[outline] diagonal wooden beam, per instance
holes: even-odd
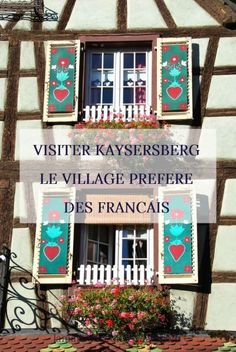
[[[67,25],[74,7],[76,0],[67,0],[66,4],[65,5],[61,15],[60,18],[57,28],[57,30],[63,30],[65,29]]]
[[[208,1],[204,0],[195,0],[196,3],[209,13],[209,15],[215,19],[219,24],[224,25],[230,24],[236,22],[236,15],[234,11],[229,6],[225,5],[221,2],[218,0],[212,0]]]
[[[118,0],[117,3],[117,29],[121,32],[126,32],[127,30],[127,0]]]
[[[217,52],[219,40],[219,37],[211,37],[208,44],[205,62],[202,79],[200,87],[201,103],[201,117],[202,119],[205,115],[209,91],[213,73],[215,60]]]
[[[177,26],[175,22],[173,17],[172,17],[171,13],[165,3],[164,0],[155,0],[155,1],[160,12],[162,16],[168,27],[169,28],[176,28]]]

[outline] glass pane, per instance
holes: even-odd
[[[87,257],[88,261],[97,262],[98,246],[96,243],[88,242],[88,250]]]
[[[97,88],[92,88],[91,91],[91,103],[92,105],[99,104],[100,104],[101,98],[101,89]]]
[[[133,258],[134,255],[133,246],[134,243],[133,240],[123,240],[122,243],[122,258]]]
[[[112,104],[113,102],[113,89],[111,88],[104,88],[103,93],[103,104]]]
[[[143,225],[138,225],[136,228],[136,237],[146,238],[147,236],[147,227],[146,225],[142,226]]]
[[[92,54],[92,68],[94,69],[101,68],[102,66],[102,54]]]
[[[142,87],[143,88],[137,87],[139,88],[135,88],[135,100],[136,104],[142,104],[146,103],[146,88]]]
[[[137,79],[137,75],[131,71],[124,71],[124,86],[130,87],[134,86],[136,79]]]
[[[136,258],[147,258],[147,241],[145,240],[136,240],[135,250],[136,256]]]
[[[100,228],[100,242],[108,243],[109,241],[109,228],[110,227],[101,225]]]
[[[98,235],[97,226],[95,225],[88,225],[88,238],[93,240],[98,241]]]
[[[113,58],[113,54],[104,54],[104,66],[105,70],[107,68],[113,68],[114,66]]]
[[[108,247],[109,246],[105,245],[100,244],[99,249],[99,263],[102,264],[107,264],[108,262]]]
[[[146,54],[144,53],[137,53],[136,56],[136,68],[145,68],[146,66]]]
[[[91,76],[91,86],[94,87],[101,87],[101,73],[96,71],[92,71]]]
[[[123,235],[122,233],[123,238],[129,237],[133,237],[134,235],[134,227],[132,226],[127,226],[123,228]]]
[[[127,265],[131,265],[129,266],[133,267],[133,260],[122,260],[122,266],[123,264],[126,268]],[[125,275],[126,277],[126,273],[125,271]]]
[[[123,100],[124,104],[132,104],[133,102],[133,89],[131,88],[125,88],[123,89],[124,95]]]
[[[134,54],[128,53],[130,54],[124,54],[124,68],[133,68],[134,66]]]
[[[112,86],[113,86],[114,79],[114,75],[113,71],[104,71],[103,76],[103,86],[107,87]]]
[[[135,260],[135,264],[139,266],[142,265],[144,265],[146,268],[147,262],[147,260]]]

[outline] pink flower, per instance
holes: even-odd
[[[118,331],[112,331],[112,336],[114,337],[118,335]]]
[[[121,312],[119,316],[121,317],[119,318],[129,318],[130,314],[129,312]]]
[[[187,265],[185,266],[184,267],[184,271],[189,273],[189,272],[193,271],[192,270],[191,266]]]
[[[163,45],[162,47],[162,51],[165,52],[167,52],[169,50],[169,46],[167,45]]]
[[[90,325],[90,320],[88,319],[86,319],[85,324],[87,327]]]
[[[134,324],[129,323],[128,326],[130,330],[134,330],[135,327]]]
[[[185,237],[184,240],[186,243],[190,242],[190,237]]]
[[[164,240],[166,241],[164,242],[169,242],[170,240],[170,236],[165,236]]]
[[[172,269],[172,267],[170,266],[165,266],[164,268],[164,272],[167,273],[171,273]]]
[[[145,312],[138,312],[137,314],[137,318],[140,319],[144,318],[145,316],[146,318],[147,313]]]
[[[77,306],[74,310],[74,314],[79,314],[81,311],[82,310],[78,307]]]
[[[136,342],[132,339],[131,338],[128,342],[129,345],[133,346],[135,343]]]
[[[184,216],[184,211],[180,209],[176,208],[174,208],[173,210],[172,208],[171,215],[172,219],[182,219]]]

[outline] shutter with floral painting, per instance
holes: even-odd
[[[74,212],[70,213],[65,213],[65,202],[74,202],[75,196],[75,189],[73,188],[65,189],[51,190],[40,192],[37,220],[34,260],[34,268],[33,275],[35,280],[41,283],[71,283],[72,279],[73,238],[74,230]]]
[[[193,189],[185,187],[177,189],[172,187],[166,187],[165,190],[160,191],[160,195],[161,201],[169,202],[169,213],[161,214],[159,220],[159,247],[160,251],[159,260],[159,283],[198,283],[197,233],[196,212],[196,197]]]
[[[43,120],[48,122],[73,121],[77,121],[78,108],[79,80],[79,66],[80,62],[79,58],[80,48],[80,41],[54,41],[46,43],[46,67],[45,82],[44,105],[44,109]]]
[[[162,119],[187,119],[192,118],[192,58],[191,38],[158,38],[157,43],[157,115]]]

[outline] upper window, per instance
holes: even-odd
[[[80,41],[59,41],[47,43],[47,52],[44,111],[44,121],[58,122],[63,121],[77,121],[79,115],[87,121],[90,117],[95,121],[101,118],[105,119],[112,118],[114,113],[121,113],[125,120],[131,120],[141,116],[154,114],[161,119],[185,119],[192,118],[192,85],[191,38],[158,38],[154,46],[153,39],[146,42],[133,43],[124,43],[104,45],[99,45],[96,41],[96,45],[86,45],[85,60],[80,61],[81,51]],[[81,68],[79,62],[84,63]]]
[[[88,52],[87,61],[88,70],[87,74],[88,78],[86,82],[88,81],[86,95],[86,105],[112,105],[117,108],[124,105],[151,105],[151,89],[150,85],[151,79],[151,51],[146,49],[141,49],[131,51],[127,50],[123,51],[92,51]]]

